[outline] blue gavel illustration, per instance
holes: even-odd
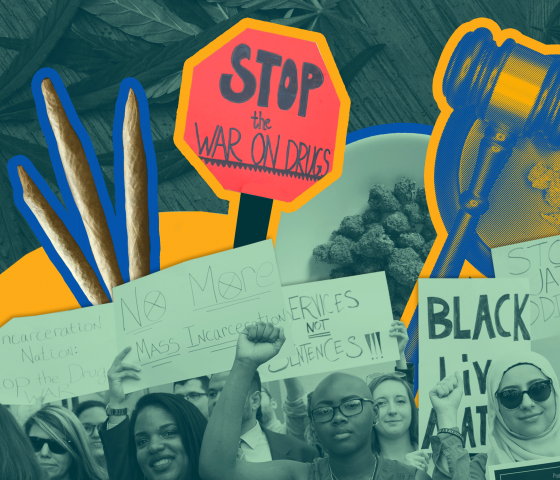
[[[554,150],[560,148],[560,56],[544,55],[508,39],[498,48],[490,31],[484,28],[480,28],[463,36],[452,55],[443,79],[443,93],[449,105],[456,111],[471,109],[476,111],[476,116],[484,126],[484,135],[480,143],[474,171],[468,189],[459,195],[460,208],[430,277],[435,278],[458,278],[473,242],[477,241],[476,229],[480,219],[489,209],[489,198],[492,188],[510,157],[518,140],[540,134]],[[460,158],[445,158],[449,152],[441,148],[441,142],[436,156],[443,156],[446,162],[460,162]]]

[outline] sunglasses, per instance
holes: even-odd
[[[527,393],[530,399],[536,402],[544,402],[550,397],[552,390],[552,384],[550,380],[540,381],[531,385],[529,389],[524,391],[521,391],[510,389],[494,394],[504,408],[511,410],[517,409],[523,401],[524,394]]]
[[[37,437],[30,436],[29,438],[33,448],[34,452],[40,452],[42,449],[45,443],[47,444],[50,452],[56,454],[64,454],[69,450],[56,441],[52,439],[48,439]],[[66,443],[70,443],[69,439]]]

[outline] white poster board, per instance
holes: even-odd
[[[267,364],[260,367],[259,371],[262,381],[271,381],[397,360],[399,356],[397,339],[389,336],[390,325],[393,319],[385,272],[374,273],[283,287],[285,310],[292,321],[292,334],[296,349],[296,354],[286,358],[275,358]]]
[[[419,279],[419,386],[420,448],[429,448],[430,436],[437,433],[435,418],[428,392],[444,377],[458,371],[463,374],[464,392],[458,415],[458,427],[466,438],[466,448],[471,453],[485,452],[487,448],[486,436],[487,418],[486,376],[492,360],[512,350],[530,351],[530,324],[529,279]]]
[[[525,461],[506,464],[488,466],[487,468],[492,480],[547,480],[560,479],[560,456],[557,456],[539,460]]]
[[[16,405],[33,405],[42,394],[46,403],[101,391],[108,389],[107,372],[111,365],[116,353],[115,331],[112,304],[103,305],[37,316],[14,318],[0,328],[0,363],[3,367],[0,373],[0,403]]]
[[[279,353],[280,357],[294,354],[294,348],[284,304],[272,242],[268,240],[247,246],[188,261],[115,288],[113,292],[114,297],[117,346],[119,351],[128,346],[133,348],[124,361],[141,367],[141,380],[125,380],[124,387],[126,392],[223,371],[230,369],[233,363],[238,335],[246,326],[262,320],[285,328],[286,342]]]
[[[560,269],[560,236],[556,236],[492,249],[492,258],[496,278],[530,278],[531,325],[532,340],[537,340],[560,334]]]

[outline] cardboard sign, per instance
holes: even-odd
[[[389,336],[390,325],[393,319],[385,272],[369,274],[284,287],[283,292],[286,306],[284,311],[288,313],[292,321],[292,333],[297,353],[289,358],[276,358],[259,369],[262,381],[268,381],[294,377],[397,360],[399,356],[397,340]]]
[[[466,442],[466,448],[471,453],[486,452],[487,410],[486,377],[492,361],[513,349],[520,351],[530,351],[531,306],[529,299],[529,279],[419,279],[419,362],[423,367],[419,373],[419,382],[422,387],[419,392],[421,448],[429,448],[430,437],[436,433],[437,424],[435,412],[431,407],[429,392],[440,380],[456,371],[463,372],[464,392],[458,415],[458,425]]]
[[[291,355],[294,351],[290,330],[290,322],[283,313],[284,302],[271,240],[185,262],[118,287],[114,289],[115,322],[118,351],[128,346],[133,348],[124,361],[141,367],[141,380],[127,380],[124,385],[126,392],[228,370],[232,367],[239,332],[252,323],[263,321],[284,327],[287,341],[278,355]]]
[[[107,372],[111,365],[116,354],[115,330],[112,304],[98,306],[38,316],[15,318],[0,328],[0,364],[6,366],[0,374],[0,403],[18,405],[33,405],[42,394],[46,403],[97,392],[108,389]]]
[[[560,456],[556,457],[552,457],[542,460],[529,461],[506,464],[489,466],[487,468],[490,474],[490,478],[494,480],[547,480],[560,479]]]
[[[342,170],[344,143],[349,111],[349,99],[324,38],[315,33],[246,18],[185,62],[174,142],[217,193],[212,177],[226,190],[290,202],[322,180],[320,189],[315,188],[315,194],[338,178]]]
[[[531,335],[533,340],[541,339],[560,334],[560,273],[557,269],[560,265],[560,236],[556,236],[492,249],[492,258],[496,277],[513,278],[525,277],[530,279],[531,285]]]

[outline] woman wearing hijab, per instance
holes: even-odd
[[[439,440],[434,441],[434,460],[438,469],[433,478],[450,478],[454,480],[491,480],[487,466],[534,460],[541,460],[560,455],[560,422],[558,418],[560,386],[557,377],[548,360],[534,352],[511,352],[492,362],[487,375],[486,389],[488,398],[488,454],[478,454],[469,464],[469,455],[462,445],[462,438],[457,427],[457,412],[462,396],[462,378],[458,372],[438,383],[430,392],[430,398],[437,415],[439,428],[448,431],[438,434]]]
[[[275,356],[283,345],[285,339],[282,329],[261,322],[249,327],[239,335],[234,363],[220,398],[212,413],[205,433],[200,456],[200,474],[203,479],[209,480],[289,480],[426,480],[430,478],[425,472],[400,462],[379,457],[371,449],[373,430],[378,418],[369,389],[362,379],[340,372],[334,373],[326,377],[317,387],[310,398],[311,423],[323,448],[328,452],[328,457],[315,459],[313,463],[303,463],[285,460],[257,463],[251,463],[237,458],[244,400],[252,378],[258,367]]]

